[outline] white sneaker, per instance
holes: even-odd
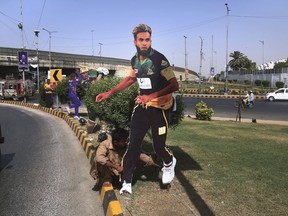
[[[163,174],[162,177],[162,182],[163,184],[167,184],[171,183],[175,175],[175,171],[174,171],[176,163],[176,159],[174,156],[172,159],[172,164],[167,166],[164,162],[164,165],[162,169]]]
[[[121,187],[120,192],[121,196],[123,193],[127,193],[132,194],[132,184],[130,183],[126,183],[126,181],[124,181],[122,185],[122,189]]]
[[[77,116],[74,116],[75,121],[76,120],[77,120],[81,119]]]
[[[70,113],[70,109],[67,105],[66,110],[69,115]]]

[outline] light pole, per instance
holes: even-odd
[[[37,55],[36,53],[37,57],[37,82],[38,92],[39,90],[39,85],[40,87],[39,81],[40,83],[39,72],[39,59],[38,44],[38,40],[40,31],[38,30],[34,30],[34,31],[36,38],[36,47]]]
[[[203,39],[200,35],[199,37],[201,41],[200,52],[200,59],[199,74],[199,84],[198,82],[199,86],[198,93],[200,93],[201,89],[200,91],[201,87],[201,81],[202,67],[203,53]]]
[[[51,37],[52,33],[56,33],[58,31],[50,31],[44,28],[42,28],[43,30],[49,33],[49,72],[51,69],[51,41],[52,35]]]
[[[92,56],[94,56],[94,30],[91,30],[92,36]]]
[[[100,47],[99,55],[100,59],[100,65],[102,65],[102,58],[101,60],[102,53],[102,49],[101,48],[103,44],[102,43],[98,43]]]
[[[229,25],[229,12],[230,10],[227,3],[225,3],[227,15],[226,32],[226,63],[225,74],[226,72],[225,77],[225,94],[228,94],[228,79],[227,81],[228,77],[228,41]]]
[[[262,59],[263,69],[264,67],[264,40],[259,40],[259,41],[262,45]]]
[[[185,80],[186,82],[188,78],[187,75],[188,75],[187,72],[188,68],[187,70],[187,58],[186,45],[186,41],[187,37],[185,36],[184,35],[185,40],[184,38],[185,44]]]
[[[259,40],[259,41],[262,45],[262,65],[263,69],[262,70],[262,75],[261,86],[263,89],[263,84],[262,83],[264,79],[264,73],[265,71],[264,60],[265,62],[264,57],[264,40]]]

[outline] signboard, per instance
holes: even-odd
[[[213,76],[215,75],[215,69],[216,68],[212,67],[210,69],[210,75]]]
[[[19,71],[27,71],[29,70],[28,59],[28,52],[26,51],[18,51],[18,67]]]
[[[51,69],[50,72],[50,82],[57,82],[62,81],[62,69]]]

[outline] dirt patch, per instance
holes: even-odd
[[[172,183],[172,187],[168,190],[161,185],[161,172],[154,170],[150,168],[144,168],[144,170],[139,171],[139,169],[134,177],[135,181],[132,188],[133,192],[132,195],[119,195],[119,190],[116,189],[115,192],[121,205],[124,215],[143,216],[162,216],[175,215],[179,216],[194,215],[200,215],[199,213],[193,204],[191,204],[191,200],[185,191],[183,191],[183,187],[180,183],[176,177]]]

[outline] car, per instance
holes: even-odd
[[[288,100],[288,88],[281,88],[271,93],[267,93],[266,95],[266,99],[270,101],[279,100]]]

